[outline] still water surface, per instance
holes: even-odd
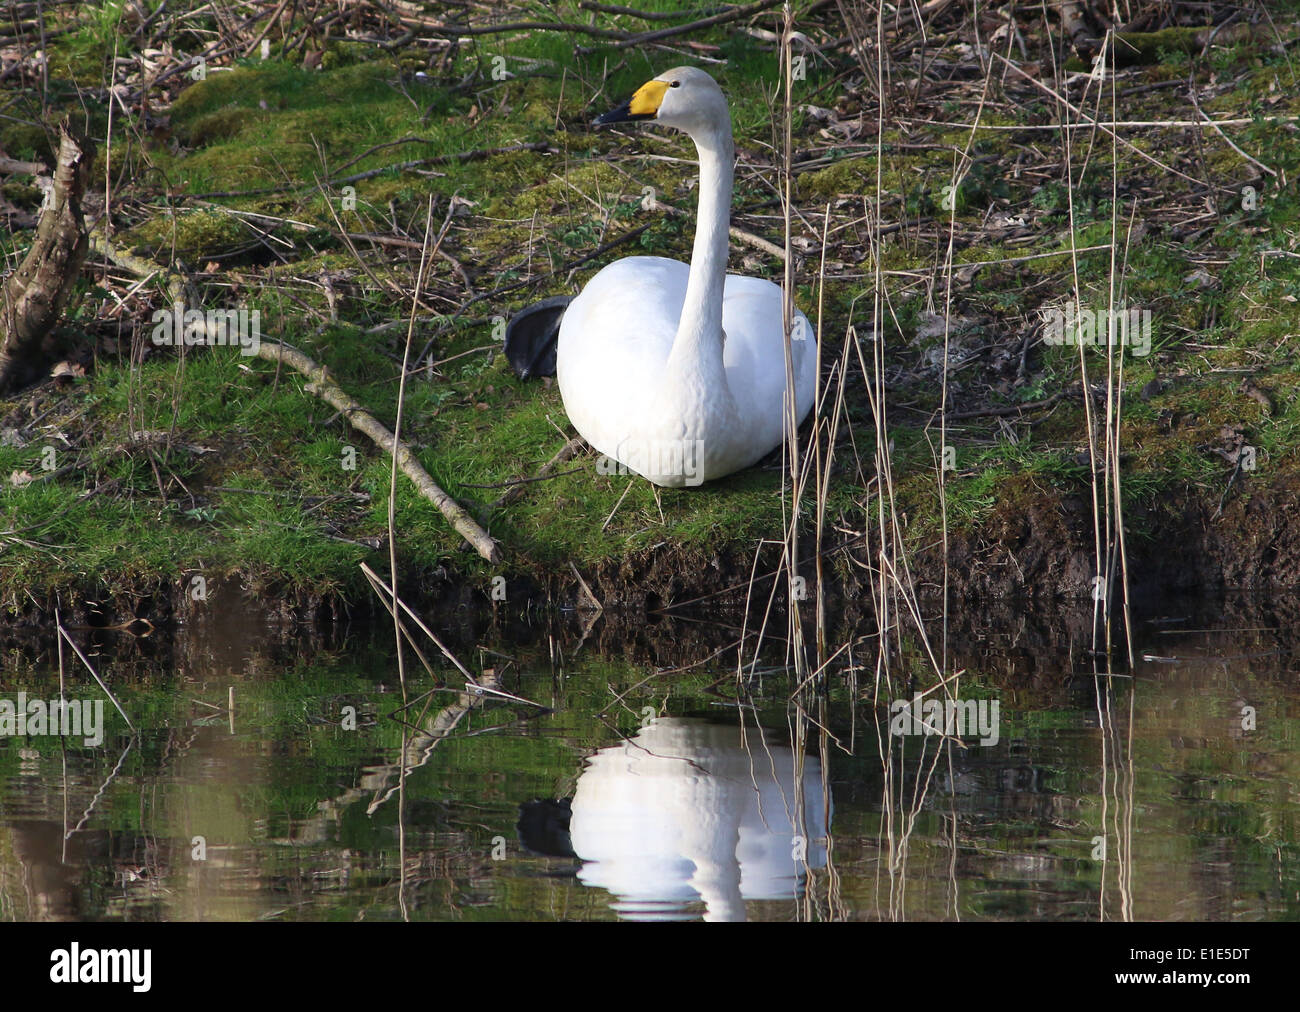
[[[559,616],[529,624],[460,616],[448,642],[486,690],[466,691],[464,677],[429,647],[435,680],[408,653],[405,709],[388,625],[289,635],[236,608],[140,637],[124,631],[71,631],[137,730],[133,732],[69,650],[63,656],[66,699],[104,702],[103,743],[38,734],[0,736],[0,920],[767,920],[884,919],[1280,920],[1300,917],[1300,686],[1293,616],[1260,606],[1201,603],[1160,608],[1136,630],[1137,665],[1096,675],[1077,617],[986,614],[948,639],[956,695],[996,720],[996,742],[969,727],[959,740],[891,732],[891,705],[935,683],[919,648],[898,653],[878,690],[874,638],[852,633],[819,688],[791,701],[792,679],[779,650],[736,680],[738,625],[710,615],[648,623],[638,618]],[[59,664],[52,627],[5,642],[0,700],[59,698]]]

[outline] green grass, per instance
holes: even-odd
[[[410,380],[403,428],[430,473],[504,544],[510,568],[545,574],[557,567],[607,565],[668,545],[701,562],[779,534],[783,517],[778,470],[751,470],[701,489],[656,492],[643,481],[599,474],[591,457],[576,459],[502,512],[488,509],[510,481],[532,475],[563,443],[564,412],[556,387],[518,381],[489,346],[510,313],[542,296],[574,291],[604,263],[638,252],[688,258],[694,221],[644,211],[642,190],[693,212],[694,174],[691,146],[682,135],[641,129],[632,142],[589,123],[675,59],[652,49],[574,57],[574,37],[537,31],[524,38],[481,37],[460,51],[447,81],[502,60],[510,76],[461,88],[415,79],[411,56],[332,40],[318,72],[280,58],[241,60],[185,87],[158,130],[117,119],[110,149],[104,109],[87,107],[89,128],[102,136],[95,173],[127,180],[114,241],[161,262],[176,257],[193,271],[215,264],[209,298],[260,310],[264,336],[299,345],[389,426],[393,423],[404,326],[368,331],[406,318],[418,255],[371,257],[368,277],[337,231],[422,234],[429,199],[436,229],[452,196],[465,200],[445,245],[471,272],[479,294],[533,275],[534,283],[482,299],[456,318],[465,293],[450,264],[437,260],[426,294],[414,346],[432,341],[440,372]],[[386,534],[389,463],[289,373],[224,350],[152,354],[137,371],[102,349],[91,375],[58,392],[45,426],[64,426],[72,448],[43,428],[27,446],[0,445],[0,474],[38,470],[44,445],[74,472],[3,492],[0,525],[20,539],[0,554],[0,579],[7,588],[233,571],[294,586],[360,588],[356,564],[376,554],[357,542]],[[1225,425],[1246,426],[1268,481],[1295,481],[1295,334],[1300,327],[1300,260],[1290,247],[1300,218],[1300,197],[1269,190],[1253,210],[1220,194],[1219,218],[1207,218],[1209,257],[1166,235],[1168,222],[1144,210],[1124,267],[1121,301],[1153,311],[1153,354],[1126,363],[1125,503],[1158,505],[1199,486],[1221,489],[1231,468],[1204,451]],[[1068,250],[1111,241],[1113,215],[1124,243],[1134,193],[1183,185],[1121,148],[1119,208],[1112,208],[1111,145],[1076,131],[1069,142],[1042,132],[1030,139],[1073,160],[1073,181],[1008,171],[1025,142],[1013,132],[977,133],[955,203],[958,227],[979,234],[991,208],[1033,223],[1034,243],[992,234],[955,248],[954,312],[973,321],[960,341],[997,345],[1022,332],[1042,306],[1074,298]],[[938,405],[938,382],[921,367],[942,339],[916,340],[916,326],[943,299],[933,240],[904,229],[830,279],[825,290],[827,357],[837,352],[855,297],[860,330],[875,265],[932,279],[927,297],[908,281],[893,290],[885,334],[891,366],[913,378],[890,395],[910,409],[891,418],[900,500],[909,506],[908,536],[920,545],[939,528],[934,466],[919,419]],[[1082,408],[1069,398],[1013,445],[991,419],[970,420],[951,433],[959,465],[947,486],[950,525],[973,532],[1000,512],[1087,490]],[[903,130],[887,122],[879,166],[883,215],[948,219],[940,200],[968,131],[955,125]],[[770,159],[778,139],[768,104],[777,82],[775,53],[758,39],[722,28],[701,37],[718,45],[743,167]],[[800,210],[819,223],[825,203],[849,202],[844,218],[857,216],[878,175],[875,149],[836,147],[801,110],[796,143],[832,160],[795,177]],[[1214,71],[1236,74],[1234,91],[1205,102],[1210,113],[1279,116],[1300,112],[1287,63],[1241,44],[1214,52]],[[400,558],[417,571],[450,565],[478,580],[490,572],[403,479],[397,487]],[[119,9],[106,3],[75,32],[52,38],[51,104],[73,107],[76,87],[100,80],[114,50]],[[1037,347],[1015,384],[972,368],[955,375],[993,406],[1040,400],[1079,381],[1076,349]],[[1254,157],[1295,179],[1300,153],[1287,133],[1262,120],[1232,135]],[[340,178],[479,148],[542,142],[555,149],[386,171],[354,181],[356,209],[344,208]],[[25,121],[40,104],[26,91],[0,129],[0,142],[14,158],[40,154],[46,133]],[[1215,182],[1238,191],[1255,170],[1211,137],[1204,166]],[[1090,307],[1107,303],[1110,254],[1080,254],[1080,294]],[[859,524],[864,492],[842,458],[827,513]],[[69,312],[70,327],[87,326],[116,303],[88,276]],[[804,83],[811,105],[857,99],[815,58]],[[1181,98],[1156,90],[1133,117],[1185,117]],[[640,238],[570,271],[567,265],[610,237],[646,224]],[[872,453],[860,375],[848,403],[861,453]],[[769,201],[774,190],[742,170],[735,197],[739,209]],[[780,277],[776,260],[737,246],[731,269]],[[175,430],[179,445],[163,451],[129,445],[130,429]],[[1018,114],[991,107],[985,123],[1043,122],[1057,113],[1043,102]],[[1249,367],[1275,406],[1266,412],[1225,369]],[[800,305],[814,315],[816,259],[797,278]],[[1179,133],[1127,135],[1158,158]],[[1156,81],[1189,58],[1175,51],[1145,72]],[[960,266],[1055,251],[1058,255],[960,272]],[[265,189],[279,192],[196,201],[194,194]],[[239,217],[232,209],[290,219],[304,228]],[[0,405],[22,422],[29,418],[20,395]],[[1185,281],[1208,259],[1212,285]],[[331,307],[320,280],[328,271],[338,295]],[[1104,359],[1090,351],[1092,379],[1101,378]],[[1137,393],[1157,378],[1165,387],[1143,400]],[[343,468],[346,448],[356,447],[356,470]],[[777,219],[767,218],[763,234],[779,240]]]

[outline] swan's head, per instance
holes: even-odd
[[[702,70],[684,66],[665,71],[638,88],[629,101],[596,119],[595,125],[634,120],[649,120],[681,130],[698,140],[703,135],[726,128],[730,132],[730,121],[727,101],[720,88],[710,75]]]

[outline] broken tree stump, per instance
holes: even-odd
[[[41,208],[33,243],[21,265],[4,281],[0,305],[0,391],[17,387],[38,375],[43,364],[42,344],[61,316],[86,257],[89,245],[83,218],[82,200],[89,182],[95,150],[93,142],[74,133],[66,119],[59,125],[60,141],[52,185]]]

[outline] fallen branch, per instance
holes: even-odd
[[[153,261],[140,257],[114,246],[110,240],[105,237],[102,220],[89,235],[89,246],[92,251],[114,264],[147,281],[161,274],[161,281],[173,302],[183,299],[186,286],[185,279]]]
[[[644,11],[616,5],[596,3],[591,0],[581,0],[578,6],[583,9],[601,13],[632,16],[642,20],[657,20],[661,21],[678,20],[689,15],[690,11],[659,12]]]
[[[784,0],[760,0],[743,7],[735,7],[721,13],[685,24],[638,34],[613,43],[611,48],[618,49],[640,46],[666,38],[718,25],[762,12],[780,5]],[[593,49],[578,48],[579,55],[588,55],[597,50]]]
[[[502,556],[497,542],[473,520],[463,508],[435,483],[406,445],[395,441],[392,433],[328,377],[327,370],[305,354],[287,345],[263,340],[256,347],[256,354],[265,360],[289,365],[310,380],[307,390],[322,398],[346,417],[353,428],[363,433],[384,450],[395,457],[398,465],[425,498],[429,499],[485,560],[495,564],[501,562]]]
[[[394,436],[358,403],[330,380],[326,370],[307,355],[291,347],[274,342],[262,341],[256,347],[256,354],[269,361],[287,364],[311,380],[307,389],[321,397],[347,417],[352,427],[362,432],[388,453],[394,454]],[[430,500],[482,557],[495,564],[502,558],[499,546],[463,509],[434,482],[405,444],[399,444],[396,451],[398,464],[424,497]],[[181,298],[184,280],[159,265],[116,249],[97,232],[92,238],[94,248],[115,263],[140,275],[163,274],[162,280],[174,301]]]
[[[434,35],[456,38],[493,34],[541,30],[583,34],[598,38],[625,40],[629,37],[626,32],[578,23],[531,21],[472,26],[465,24],[438,22],[412,15],[398,16],[398,21],[404,25],[413,26]]]
[[[20,174],[43,175],[49,172],[48,166],[41,162],[31,162],[13,159],[6,156],[0,155],[0,173],[12,174],[16,173]]]

